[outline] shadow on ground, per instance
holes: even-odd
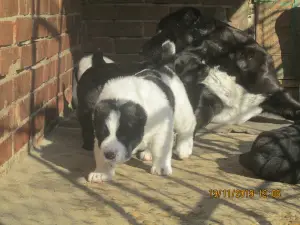
[[[278,183],[268,182],[255,178],[238,164],[237,157],[241,152],[248,151],[256,135],[245,132],[235,133],[227,132],[238,128],[225,129],[221,132],[199,133],[196,142],[193,155],[188,161],[172,160],[174,172],[171,177],[160,177],[149,174],[150,163],[144,163],[134,158],[126,164],[118,166],[114,181],[101,184],[90,184],[86,182],[85,178],[95,165],[92,152],[87,152],[81,149],[80,129],[74,116],[62,121],[60,125],[43,141],[39,147],[31,151],[31,156],[10,172],[8,176],[2,178],[0,186],[1,190],[0,201],[6,203],[0,205],[0,223],[13,225],[18,223],[27,224],[143,224],[183,224],[188,225],[211,224],[228,224],[229,222],[239,224],[281,224],[288,222],[300,222],[300,218],[298,214],[300,191],[299,186],[294,186]],[[231,193],[235,190],[247,190],[254,189],[256,195],[252,198],[221,195],[218,199],[213,197],[210,190],[226,190]],[[260,197],[258,192],[262,189],[281,189],[281,198],[276,199],[269,196],[266,200]],[[256,122],[256,127],[251,125],[252,129],[259,130],[260,125]],[[276,126],[269,124],[264,124],[264,128]],[[250,126],[247,122],[244,127]],[[241,127],[240,131],[247,130]]]

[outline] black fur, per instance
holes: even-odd
[[[74,70],[74,72],[72,78],[72,108],[75,109],[78,107],[77,89],[78,84],[79,80],[77,76],[78,70],[77,66]],[[92,60],[92,67],[97,68],[97,67],[102,65],[106,63],[105,62],[103,58],[103,54],[101,50],[97,50],[93,53]]]
[[[160,75],[159,71],[155,70],[153,70],[147,69],[149,70],[145,70],[135,75],[143,77],[143,79],[148,80],[156,84],[164,93],[173,111],[175,110],[175,98],[173,93],[169,86],[160,79]]]
[[[272,181],[277,181],[294,184],[300,183],[300,124],[299,122],[289,126],[274,130],[262,132],[256,139],[253,144],[250,151],[239,156],[239,160],[241,165],[250,170],[256,175],[261,178]]]
[[[133,102],[129,101],[125,103],[121,100],[104,100],[97,103],[95,107],[93,124],[95,131],[96,137],[100,146],[102,142],[109,134],[109,132],[106,126],[105,121],[111,111],[119,111],[120,113],[119,127],[116,133],[117,139],[126,147],[127,151],[126,158],[129,159],[132,154],[132,150],[136,148],[141,142],[143,138],[144,134],[144,128],[147,120],[147,116],[145,111],[142,106]]]
[[[261,106],[265,111],[280,115],[287,119],[296,120],[300,120],[300,104],[284,91],[277,79],[273,59],[259,44],[244,32],[216,19],[203,17],[197,9],[188,7],[179,10],[169,15],[162,19],[158,26],[159,32],[144,45],[141,52],[147,59],[151,59],[156,63],[162,65],[168,63],[174,63],[176,72],[185,84],[189,92],[197,89],[198,83],[193,81],[204,79],[206,75],[205,70],[205,66],[213,66],[217,65],[229,74],[236,77],[236,82],[240,84],[250,93],[263,95],[268,98]],[[176,46],[176,55],[171,55],[161,45],[168,39],[174,42]],[[192,98],[203,98],[200,96],[192,96],[193,92],[188,94],[195,107],[195,105],[198,101]],[[185,53],[190,60],[177,60]],[[196,79],[191,77],[196,75]]]

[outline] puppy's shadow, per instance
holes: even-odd
[[[136,158],[136,156],[133,156],[129,161],[125,163],[125,164],[135,168],[139,168],[144,170],[148,172],[150,171],[151,166],[152,162],[151,161],[146,163]]]
[[[216,160],[217,163],[219,167],[219,169],[227,173],[241,176],[245,177],[254,178],[258,178],[249,170],[248,170],[242,166],[239,162],[239,158],[240,154],[233,154],[235,155],[231,155],[226,158],[220,158]],[[239,149],[241,153],[242,154],[247,152],[250,151],[251,146],[253,142],[251,141],[244,141],[239,145]]]

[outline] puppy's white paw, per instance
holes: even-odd
[[[151,169],[151,172],[152,174],[163,175],[167,176],[172,174],[172,169],[171,165],[164,163],[160,165],[158,164],[154,164]]]
[[[139,159],[143,161],[152,161],[152,155],[150,151],[146,150],[142,152],[139,154]]]
[[[183,141],[179,142],[176,147],[174,152],[178,157],[180,159],[190,158],[188,157],[192,154],[193,146],[193,139],[185,141]]]
[[[103,182],[112,180],[113,175],[110,173],[104,173],[98,172],[94,171],[96,172],[91,172],[88,177],[88,181],[92,183],[101,183]]]

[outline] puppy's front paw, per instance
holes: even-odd
[[[178,157],[179,159],[183,159],[187,158],[192,154],[193,146],[193,140],[191,139],[192,140],[183,141],[178,143],[176,147],[174,152]]]
[[[151,169],[151,173],[154,174],[162,175],[167,176],[172,174],[172,169],[171,165],[165,164],[160,164],[162,165],[156,164],[154,164]]]
[[[88,177],[88,181],[92,183],[101,183],[103,182],[112,180],[113,175],[109,173],[104,173],[98,172],[94,171],[96,172],[91,172]]]
[[[152,161],[152,155],[150,151],[145,150],[145,151],[140,152],[137,156],[140,160],[145,161]]]

